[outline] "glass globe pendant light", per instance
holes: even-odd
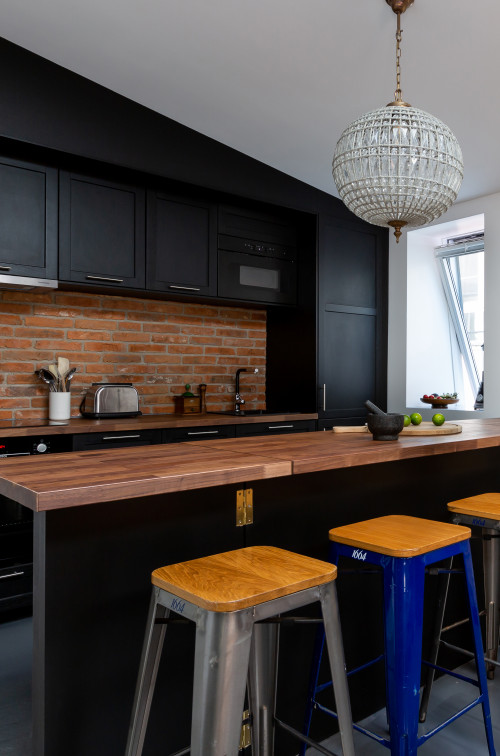
[[[463,159],[458,141],[448,126],[433,116],[404,102],[400,82],[401,31],[400,16],[415,0],[385,0],[397,15],[396,50],[396,88],[394,101],[357,119],[344,130],[337,144],[333,158],[332,173],[341,199],[350,210],[364,220],[375,225],[392,227],[398,243],[403,227],[421,226],[441,216],[455,202],[463,177]]]

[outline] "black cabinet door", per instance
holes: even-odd
[[[60,224],[59,276],[61,280],[104,286],[128,288],[145,288],[145,191],[140,187],[116,183],[66,172],[60,172]]]
[[[235,429],[233,425],[223,425],[221,426],[195,426],[189,427],[164,429],[162,432],[162,442],[167,443],[224,438],[230,438],[235,436]]]
[[[152,429],[137,431],[133,430],[127,431],[113,431],[98,433],[75,434],[73,442],[73,451],[84,451],[102,449],[120,448],[138,446],[160,444],[162,440],[160,429]]]
[[[258,435],[268,435],[285,434],[316,431],[316,421],[312,420],[308,421],[303,420],[301,421],[285,420],[266,423],[259,423],[244,425],[236,425],[235,429],[236,437]]]
[[[147,232],[147,289],[192,295],[216,295],[216,207],[209,203],[175,197],[151,190],[148,194]]]
[[[319,255],[318,372],[319,377],[318,396],[318,410],[321,417],[348,418],[366,416],[364,403],[367,398],[384,407],[386,402],[387,310],[387,231],[361,222],[339,221],[333,218],[322,218],[319,229]]]
[[[53,279],[57,278],[57,170],[39,165],[0,158],[0,273]]]

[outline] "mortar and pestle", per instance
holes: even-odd
[[[386,413],[369,400],[366,400],[365,405],[369,412],[367,419],[367,425],[369,430],[373,436],[373,440],[384,441],[393,440],[397,440],[400,432],[404,429],[404,415],[397,413]]]

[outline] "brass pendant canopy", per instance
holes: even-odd
[[[401,235],[401,229],[427,224],[444,213],[455,202],[463,177],[463,160],[459,144],[451,130],[438,119],[422,110],[413,107],[403,100],[400,82],[400,44],[401,38],[400,17],[415,0],[385,0],[397,15],[396,50],[396,88],[394,100],[386,106],[361,116],[344,130],[336,146],[332,167],[333,177],[341,198],[348,208],[361,218],[372,224],[394,228],[397,242]]]
[[[413,4],[414,0],[386,0],[387,4],[391,6],[392,10],[396,13],[404,13],[407,9],[409,7]]]

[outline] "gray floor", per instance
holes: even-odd
[[[488,752],[483,723],[481,706],[476,707],[434,736],[418,749],[419,756],[488,756]],[[449,717],[458,709],[477,697],[476,688],[445,675],[437,681],[433,687],[427,722],[420,732],[422,734]],[[500,750],[500,669],[496,680],[488,682],[495,746]],[[366,736],[355,732],[354,737],[356,756],[386,756],[390,753],[388,749]],[[386,737],[385,710],[363,720],[362,725]],[[331,748],[334,754],[341,754],[340,741],[338,735],[322,743],[326,748]],[[460,671],[473,678],[476,666],[472,663],[463,667]],[[307,756],[321,756],[318,750],[312,748],[307,750]]]
[[[31,714],[32,619],[24,619],[0,624],[0,756],[31,756],[31,732],[30,728]]]
[[[31,663],[32,623],[28,618],[0,625],[0,756],[31,756],[31,735],[28,725],[31,714]],[[487,756],[488,752],[486,744],[480,706],[475,708],[431,739],[419,749],[419,756]],[[464,705],[473,698],[475,689],[450,677],[446,676],[437,681],[433,689],[428,721],[424,729],[430,729],[432,725],[447,718],[458,707]],[[500,750],[500,673],[497,671],[497,680],[489,682],[490,700],[495,742]],[[355,733],[356,756],[388,756],[388,749],[360,734]],[[381,712],[363,721],[366,726],[385,735],[385,712]],[[324,743],[336,753],[341,754],[338,735]],[[461,670],[473,677],[474,666],[470,665]],[[309,748],[307,756],[319,756],[319,751]]]

